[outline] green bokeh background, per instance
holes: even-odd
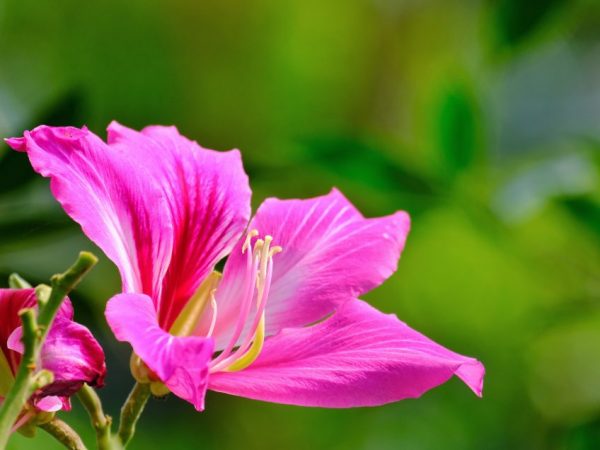
[[[204,414],[176,398],[151,402],[131,449],[458,449],[532,449],[589,450],[600,448],[600,4],[593,0],[356,0],[86,1],[0,0],[0,136],[8,137],[39,124],[88,126],[100,135],[112,118],[137,129],[151,123],[176,124],[182,133],[213,149],[240,148],[251,180],[254,207],[268,196],[303,197],[323,194],[336,185],[368,216],[383,215],[402,208],[410,212],[414,224],[397,274],[365,298],[377,307],[397,314],[410,325],[455,351],[480,358],[488,368],[483,399],[478,399],[456,379],[416,399],[376,408],[329,410],[274,405],[209,393]],[[44,180],[33,174],[25,158],[0,144],[0,277],[16,271],[36,283],[65,268],[82,248],[99,253],[55,203]],[[120,288],[115,268],[105,257],[73,296],[78,320],[92,328],[106,350],[109,373],[103,395],[108,411],[115,416],[132,383],[128,370],[129,348],[113,339],[102,315],[105,301]],[[41,431],[33,441],[15,435],[9,449],[60,449]],[[91,446],[94,438],[77,404],[69,418]]]

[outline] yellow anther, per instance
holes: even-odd
[[[252,238],[258,236],[258,230],[254,229],[247,233],[247,234],[246,238],[242,247],[242,254],[250,247]]]
[[[263,347],[265,335],[265,317],[263,313],[259,323],[251,346],[245,354],[230,365],[224,370],[231,372],[243,370],[252,364],[258,357]]]
[[[274,255],[283,251],[283,248],[280,246],[275,246],[271,248],[269,255],[269,257],[273,257]]]

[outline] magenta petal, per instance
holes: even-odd
[[[54,322],[49,332],[41,352],[41,366],[53,372],[55,377],[54,382],[42,391],[46,395],[68,396],[73,394],[85,383],[97,387],[103,387],[106,369],[103,350],[91,333],[85,326],[58,316]]]
[[[138,132],[113,122],[109,128],[108,140],[111,147],[126,152],[143,154],[144,162],[151,173],[153,183],[161,188],[168,203],[174,231],[174,238],[171,260],[163,285],[162,299],[158,308],[160,326],[168,330],[184,306],[204,278],[218,261],[228,254],[246,226],[250,215],[250,190],[247,176],[244,171],[239,151],[220,152],[206,149],[180,135],[175,127],[150,126]]]
[[[60,397],[61,404],[65,407],[69,406],[68,397],[76,392],[84,382],[94,386],[102,386],[105,373],[104,352],[87,328],[73,321],[73,309],[71,303],[67,297],[62,304],[50,329],[41,352],[41,367],[52,371],[54,375],[54,382],[43,389],[42,393],[36,395],[35,403],[44,405],[51,404],[51,399],[42,404],[42,399],[51,396]],[[28,307],[36,307],[36,302],[34,289],[0,289],[0,343],[13,371],[16,372],[24,350],[22,340],[22,330],[18,313],[22,309]]]
[[[7,348],[18,353],[23,354],[25,350],[24,345],[22,341],[23,331],[22,326],[19,326],[11,333],[6,342]]]
[[[21,356],[10,347],[19,347],[18,339],[20,338],[19,331],[14,331],[20,328],[21,322],[18,314],[21,309],[36,306],[36,301],[34,289],[0,289],[0,349],[6,358],[13,371],[16,372]]]
[[[21,309],[32,307],[36,307],[37,303],[34,288],[28,289],[0,289],[0,350],[4,355],[12,370],[15,374],[21,359],[20,352],[23,346],[20,342],[20,333],[21,321],[18,314]],[[66,298],[56,316],[68,318],[72,318],[73,310],[69,300]]]
[[[484,372],[484,366],[475,359],[463,356],[448,350],[408,327],[395,316],[383,314],[360,300],[349,300],[332,317],[319,324],[306,328],[284,329],[278,335],[268,338],[260,356],[251,366],[240,372],[221,372],[211,375],[208,389],[258,400],[306,406],[337,407],[374,406],[409,398],[418,397],[428,390],[445,382],[453,375],[460,377],[477,395],[481,395]]]
[[[62,409],[70,409],[68,408],[64,408],[64,404],[62,399],[57,396],[46,396],[48,397],[43,397],[35,401],[36,408],[42,411],[49,412],[54,412],[58,411]]]
[[[149,179],[148,172],[139,162],[144,156],[139,152],[128,152],[110,147],[99,138],[85,128],[62,127],[58,128],[40,126],[29,132],[25,132],[23,138],[8,139],[7,143],[16,150],[26,152],[34,169],[42,175],[51,179],[51,190],[69,216],[79,223],[88,237],[98,245],[120,269],[125,291],[159,293],[164,273],[168,265],[172,243],[172,225],[168,219],[168,207],[163,197],[163,192]]]
[[[273,244],[283,247],[283,251],[274,257],[272,283],[268,300],[266,324],[269,335],[284,327],[302,326],[320,320],[349,298],[358,296],[379,285],[395,271],[410,225],[409,216],[404,212],[398,212],[388,217],[365,219],[339,191],[333,190],[329,195],[306,200],[288,200],[268,199],[260,206],[249,228],[257,229],[261,236],[273,235]]]
[[[67,213],[82,226],[83,230],[119,267],[126,292],[144,293],[150,296],[157,306],[160,325],[167,330],[200,283],[218,261],[228,253],[245,227],[250,213],[250,191],[238,151],[220,152],[204,149],[180,135],[174,127],[148,127],[140,133],[113,122],[108,129],[108,145],[86,129],[39,127],[20,138],[7,139],[7,143],[15,149],[27,152],[34,170],[51,179],[52,191]]]
[[[213,352],[214,340],[200,337],[176,337],[163,330],[159,327],[153,303],[149,297],[139,294],[118,294],[107,303],[106,314],[107,320],[117,339],[128,342],[132,345],[134,351],[156,375],[174,394],[192,403],[197,410],[203,410],[208,378],[208,364]]]

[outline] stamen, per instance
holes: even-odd
[[[241,310],[236,325],[235,329],[225,349],[210,363],[211,367],[218,365],[222,361],[229,357],[235,345],[238,341],[244,328],[245,323],[247,322],[251,307],[256,281],[258,265],[258,262],[255,257],[255,252],[248,252],[247,257],[246,274],[245,274],[243,291],[241,302]],[[251,247],[251,242],[248,238],[248,246]]]
[[[237,350],[217,364],[211,367],[211,373],[221,370],[230,370],[231,366],[237,367],[236,362],[242,359],[244,366],[233,370],[240,370],[250,365],[258,356],[262,348],[264,340],[264,325],[265,317],[264,313],[272,276],[272,259],[268,258],[264,273],[257,274],[257,282],[256,282],[258,294],[257,303],[257,310],[255,318],[248,330],[255,330],[249,333],[247,337],[239,346]],[[269,254],[267,252],[262,254]]]
[[[283,250],[280,246],[271,247],[273,237],[268,235],[261,239],[256,239],[252,253],[253,289],[243,301],[245,308],[255,303],[256,311],[250,324],[248,320],[249,310],[239,317],[238,325],[225,350],[211,362],[210,372],[225,371],[236,371],[244,369],[254,362],[261,352],[265,337],[265,310],[272,274],[272,257]],[[231,351],[238,342],[243,329],[247,329],[246,336],[235,351]],[[251,244],[247,239],[243,248],[250,248]]]
[[[242,356],[226,368],[225,370],[229,372],[239,371],[244,369],[251,365],[258,357],[263,347],[265,335],[265,316],[263,312],[259,323],[250,349]]]
[[[257,240],[254,247],[254,251],[253,251],[255,255],[261,251],[264,245],[264,240],[260,239],[257,239]]]
[[[246,238],[242,247],[242,254],[244,254],[247,249],[251,246],[251,242],[252,238],[258,236],[258,230],[254,229],[247,233]]]
[[[259,290],[264,287],[264,283],[266,274],[266,268],[270,257],[269,254],[269,248],[273,238],[269,235],[265,236],[264,245],[262,245],[261,250],[260,261],[261,261],[260,265],[259,278],[262,286],[258,286]]]

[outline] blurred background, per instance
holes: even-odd
[[[266,196],[303,197],[323,194],[336,185],[367,215],[384,215],[401,208],[410,212],[414,225],[397,273],[366,299],[455,351],[480,358],[488,368],[483,400],[455,379],[420,398],[376,408],[329,410],[272,405],[210,393],[204,414],[178,399],[151,402],[131,449],[458,449],[520,449],[583,450],[600,448],[600,2],[593,0],[362,0],[80,1],[0,0],[0,137],[14,136],[39,124],[88,126],[102,136],[112,118],[137,129],[149,124],[176,124],[182,133],[213,149],[240,148],[251,180],[255,208]],[[24,156],[10,152],[0,143],[0,277],[16,270],[35,284],[66,268],[80,249],[96,250],[48,193],[47,181],[33,174]],[[128,368],[129,348],[113,339],[102,314],[105,301],[120,288],[115,267],[104,258],[74,296],[78,320],[92,328],[107,351],[109,373],[103,395],[108,411],[115,417],[132,383]],[[9,449],[60,449],[42,430],[33,441],[16,435]],[[71,420],[92,446],[94,437],[76,401]]]

